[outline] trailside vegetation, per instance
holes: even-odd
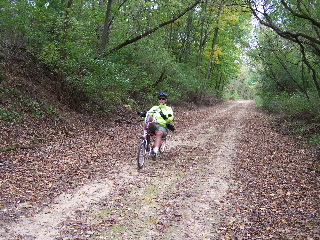
[[[17,48],[27,52],[51,68],[56,75],[56,94],[63,94],[68,86],[76,89],[96,110],[113,111],[118,105],[150,102],[157,91],[167,91],[170,95],[171,100],[189,101],[199,103],[203,101],[207,95],[223,95],[227,85],[240,72],[241,62],[241,42],[249,31],[248,24],[250,14],[246,6],[230,1],[205,1],[195,0],[181,1],[177,0],[153,1],[124,0],[76,1],[71,0],[55,1],[10,1],[6,0],[1,2],[0,10],[2,18],[0,31],[2,48]]]
[[[199,104],[210,104],[210,97],[214,96],[223,99],[256,99],[259,106],[283,114],[291,119],[298,118],[302,125],[308,123],[314,126],[309,132],[316,133],[319,128],[320,117],[319,46],[320,9],[318,1],[272,0],[265,1],[247,0],[151,0],[147,1],[133,0],[117,0],[79,1],[69,0],[53,1],[49,0],[15,1],[3,0],[0,4],[0,46],[1,50],[0,63],[0,87],[2,108],[0,114],[1,119],[10,120],[19,118],[22,112],[32,111],[34,115],[51,115],[57,113],[56,106],[51,106],[44,100],[23,92],[25,86],[47,89],[56,96],[59,103],[65,104],[77,111],[95,113],[115,113],[120,107],[133,108],[149,105],[158,91],[167,91],[173,104],[180,104],[194,103]],[[15,96],[25,107],[15,108],[8,99]],[[15,84],[22,79],[13,76],[28,75],[24,83]],[[32,68],[32,74],[27,73]]]
[[[281,0],[279,1],[249,1],[249,5],[255,18],[256,28],[255,26],[254,36],[249,52],[252,68],[251,77],[259,79],[258,81],[257,101],[259,105],[276,113],[281,114],[281,122],[285,119],[290,121],[294,120],[293,127],[289,127],[289,131],[296,132],[301,136],[309,136],[311,142],[316,143],[320,142],[320,72],[320,43],[319,39],[320,25],[320,5],[319,1],[309,1]]]

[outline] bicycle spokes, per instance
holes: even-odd
[[[147,154],[147,146],[146,141],[142,141],[139,146],[138,151],[138,155],[137,160],[139,170],[140,169],[144,167],[142,166],[144,166]]]

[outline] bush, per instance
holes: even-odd
[[[310,98],[308,100],[304,95],[297,93],[291,94],[285,93],[277,94],[273,93],[269,93],[261,94],[259,96],[256,100],[257,105],[262,108],[266,109],[272,112],[285,115],[294,118],[305,118],[301,120],[309,119],[314,120],[320,115],[320,100],[316,93],[314,92],[309,94]]]
[[[264,95],[260,94],[256,99],[257,106],[261,108],[265,109],[279,116],[280,119],[278,121],[280,125],[283,129],[287,129],[286,132],[297,136],[305,139],[310,143],[316,145],[320,145],[320,107],[320,100],[316,92],[311,92],[313,93],[309,93],[309,100],[303,95],[298,93],[290,94],[286,93],[278,94],[273,94],[269,93]],[[286,119],[286,121],[282,120]]]

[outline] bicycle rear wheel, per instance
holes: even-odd
[[[142,166],[144,166],[147,154],[146,144],[145,141],[142,141],[139,146],[138,151],[137,162],[139,170],[140,169],[144,167]]]

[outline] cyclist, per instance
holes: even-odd
[[[169,129],[168,131],[168,127],[172,126],[174,131],[174,129],[173,125],[168,124],[174,120],[174,116],[173,111],[171,107],[167,106],[168,98],[168,94],[164,92],[159,92],[158,97],[159,105],[155,106],[154,106],[148,111],[152,117],[151,121],[156,118],[156,123],[150,126],[150,130],[156,135],[153,151],[152,153],[151,151],[151,156],[155,157],[158,153],[162,138],[167,136]],[[145,117],[146,113],[147,112],[143,112],[139,114],[141,117]]]

